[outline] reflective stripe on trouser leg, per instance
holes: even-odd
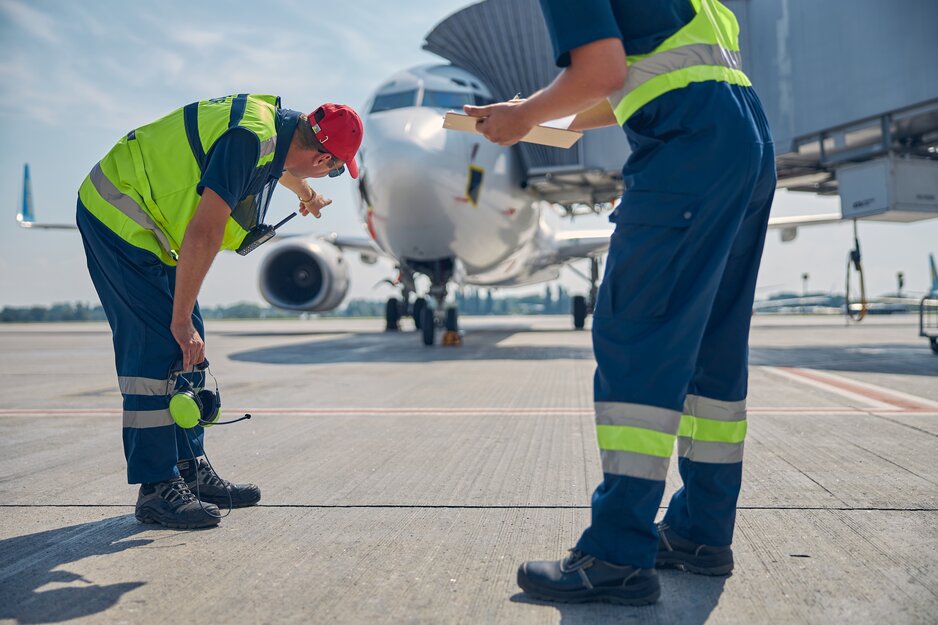
[[[85,249],[89,271],[112,330],[118,381],[123,397],[122,435],[129,483],[143,483],[161,481],[179,475],[175,464],[180,457],[189,457],[185,435],[199,443],[201,428],[186,432],[175,426],[168,412],[169,389],[167,381],[173,362],[179,358],[180,351],[169,329],[172,313],[172,297],[175,279],[175,268],[167,266],[151,253],[125,242],[94,217],[79,201],[77,212],[77,221]],[[197,307],[192,319],[201,334],[202,323]]]
[[[651,406],[613,402],[597,402],[595,406],[597,437],[604,473],[653,480],[665,480],[681,416],[679,412]]]
[[[695,461],[719,464],[730,464],[742,462],[743,456],[744,440],[747,432],[746,401],[726,402],[688,394],[678,433],[678,456]]]
[[[680,411],[646,405],[614,402],[596,402],[597,435],[605,479],[594,492],[592,500],[592,525],[583,533],[577,547],[587,553],[611,562],[649,568],[654,566],[657,537],[653,521],[664,491],[665,480],[681,417]]]
[[[747,429],[745,401],[721,401],[689,394],[685,407],[678,439],[678,468],[684,484],[671,498],[665,520],[678,534],[694,542],[716,546],[731,545],[738,497],[741,484],[744,441]]]

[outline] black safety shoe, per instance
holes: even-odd
[[[210,504],[203,504],[192,494],[182,477],[177,477],[161,482],[141,485],[135,511],[135,518],[142,523],[156,523],[172,529],[198,529],[217,525],[220,521],[218,508]]]
[[[656,568],[662,569],[669,568],[679,569],[694,573],[716,576],[727,575],[731,573],[734,567],[733,553],[730,546],[715,547],[692,542],[678,535],[664,521],[657,524],[659,535],[659,542],[657,554]]]
[[[522,564],[517,575],[518,584],[528,595],[543,600],[568,603],[602,602],[634,606],[654,603],[660,597],[660,587],[656,571],[652,569],[641,569],[631,566],[622,566],[599,560],[576,549],[571,549],[569,557],[558,561],[535,561]]]
[[[191,459],[178,462],[177,466],[190,489],[201,501],[211,503],[223,508],[237,508],[250,506],[258,503],[261,497],[260,489],[255,484],[234,484],[219,477],[203,456],[196,460]]]

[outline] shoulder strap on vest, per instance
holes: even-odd
[[[185,106],[183,110],[184,122],[187,138],[192,152],[201,171],[204,175],[205,169],[205,153],[201,143],[198,126],[198,101]]]

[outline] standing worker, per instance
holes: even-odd
[[[537,598],[567,602],[605,601],[632,605],[653,604],[661,593],[655,568],[672,567],[709,575],[727,574],[734,568],[731,547],[741,475],[746,416],[748,333],[755,286],[776,179],[773,143],[762,108],[739,62],[738,24],[733,14],[716,0],[583,0],[540,0],[559,66],[565,68],[552,84],[528,99],[466,109],[486,138],[503,145],[514,144],[536,124],[579,112],[574,130],[620,124],[633,150],[623,169],[626,192],[609,219],[616,225],[594,314],[593,337],[597,365],[594,388],[597,434],[604,476],[592,499],[592,523],[565,560],[524,563],[517,572],[520,587]],[[673,497],[662,523],[654,524],[676,438],[683,486]]]
[[[141,484],[135,511],[136,519],[175,528],[201,528],[219,523],[218,505],[237,507],[255,505],[261,492],[254,484],[233,484],[220,478],[203,456],[203,428],[182,429],[175,424],[168,407],[177,381],[182,387],[197,365],[205,366],[204,326],[196,299],[206,274],[220,249],[248,251],[245,246],[265,231],[264,218],[277,180],[299,196],[301,214],[319,216],[322,208],[332,203],[305,183],[305,178],[341,175],[345,168],[357,178],[356,154],[362,139],[362,122],[348,106],[325,104],[308,116],[280,108],[280,97],[242,94],[193,103],[125,135],[93,169],[80,187],[76,213],[91,276],[112,330],[118,378],[123,400],[123,441],[129,484]],[[189,489],[198,483],[199,501]]]

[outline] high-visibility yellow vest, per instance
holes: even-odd
[[[739,26],[734,14],[716,0],[690,0],[696,13],[694,18],[650,53],[643,55],[627,55],[628,75],[623,89],[608,97],[620,126],[641,107],[667,92],[682,88],[694,82],[719,81],[751,87],[751,82],[740,69]]]
[[[282,172],[271,172],[277,141],[276,115],[281,101],[277,96],[241,94],[191,103],[150,124],[139,127],[120,140],[94,168],[80,186],[79,195],[83,205],[105,225],[130,244],[151,251],[167,264],[174,265],[186,231],[201,198],[197,191],[212,146],[229,128],[240,127],[250,131],[258,138],[259,150],[250,188],[257,190],[238,202],[227,222],[221,249],[238,249],[248,231],[263,220],[273,187]]]

